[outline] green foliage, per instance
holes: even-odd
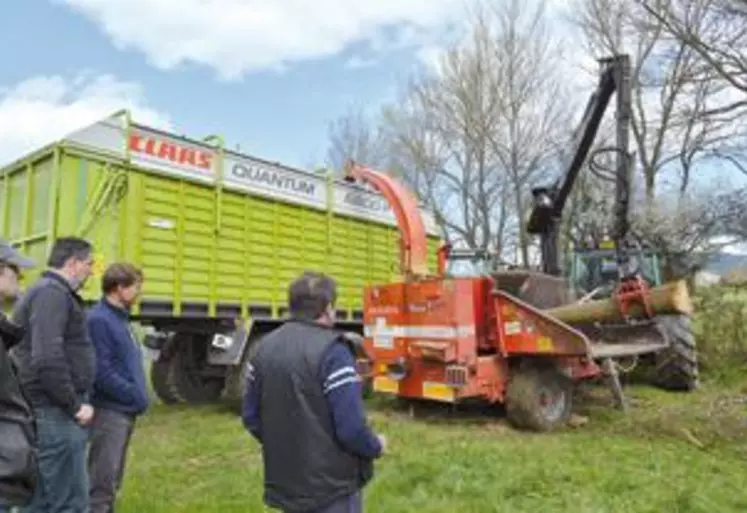
[[[747,289],[731,286],[715,286],[700,288],[694,296],[696,311],[694,329],[699,347],[702,371],[706,378],[731,381],[747,373]]]

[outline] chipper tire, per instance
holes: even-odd
[[[667,341],[669,346],[655,355],[655,367],[653,379],[654,384],[663,389],[673,391],[693,391],[699,387],[699,368],[695,338],[692,331],[691,319],[684,315],[663,315],[656,319],[658,328]]]
[[[508,383],[505,399],[505,404],[508,421],[516,428],[539,432],[546,432],[554,430],[566,425],[571,416],[573,387],[571,380],[551,365],[520,367],[514,370]]]

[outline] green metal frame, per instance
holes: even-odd
[[[248,319],[248,304],[260,302],[270,308],[274,317],[279,317],[281,308],[287,306],[284,285],[293,269],[311,260],[315,268],[334,273],[341,284],[341,307],[351,314],[362,307],[362,286],[366,283],[396,279],[396,270],[391,267],[398,256],[398,236],[397,227],[349,218],[334,212],[334,175],[328,171],[324,173],[328,196],[327,209],[318,210],[270,199],[249,196],[223,185],[224,141],[220,135],[211,135],[204,140],[214,145],[218,153],[214,191],[205,195],[204,183],[171,176],[156,170],[142,169],[132,163],[127,144],[133,126],[129,110],[121,110],[109,116],[121,120],[126,139],[122,153],[90,148],[65,140],[47,146],[0,169],[0,235],[7,237],[13,233],[12,242],[37,259],[45,258],[58,235],[73,234],[90,238],[95,242],[98,261],[127,260],[146,268],[146,283],[159,282],[153,293],[145,291],[144,299],[171,301],[175,318],[183,315],[184,301],[207,303],[209,316],[215,316],[218,303],[241,302],[241,317]],[[201,232],[189,205],[201,208],[203,217],[213,202],[211,221],[204,217],[207,230]],[[167,216],[175,224],[169,230],[160,231],[149,224],[150,218]],[[430,236],[429,264],[435,272],[439,238]],[[232,266],[228,273],[237,273],[235,283],[224,285],[216,278],[227,275],[222,271],[224,265]],[[276,248],[278,253],[297,251],[288,264],[281,264],[279,255],[269,254],[267,248]],[[161,257],[145,250],[155,241],[168,250],[169,256]],[[93,278],[83,292],[88,297],[98,295],[98,280]],[[195,245],[211,249],[211,255],[201,255],[197,264],[189,257],[199,251]],[[227,254],[233,248],[242,252],[242,260],[233,265],[226,260],[237,260]],[[38,180],[49,181],[49,192],[32,189]],[[154,258],[169,259],[168,268],[154,264]],[[44,266],[40,260],[39,268],[28,275],[29,280]],[[148,198],[159,198],[160,206],[152,204]],[[133,306],[133,314],[140,315],[138,304]],[[195,273],[204,273],[205,279],[195,278]],[[44,211],[39,202],[47,204],[49,209]],[[43,214],[45,222],[35,218]]]

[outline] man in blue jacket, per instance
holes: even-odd
[[[96,350],[96,374],[92,398],[95,414],[92,426],[91,443],[88,462],[90,485],[90,513],[113,513],[117,492],[120,487],[124,472],[127,449],[137,417],[148,408],[148,398],[140,346],[130,327],[129,309],[139,296],[143,277],[139,269],[129,263],[114,263],[107,268],[103,275],[101,285],[103,297],[89,312],[87,322],[90,335]]]

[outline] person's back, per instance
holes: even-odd
[[[262,445],[265,473],[265,504],[288,513],[356,513],[362,511],[361,491],[373,477],[373,461],[384,452],[384,439],[374,434],[367,425],[362,402],[361,380],[356,371],[353,351],[343,334],[333,328],[336,293],[334,281],[324,276],[306,273],[291,285],[289,293],[292,319],[261,339],[249,366],[242,416],[244,425]]]
[[[266,497],[268,503],[284,507],[288,510],[311,511],[331,500],[351,495],[364,486],[372,476],[372,463],[343,449],[335,437],[335,428],[320,381],[322,359],[333,344],[342,343],[337,331],[308,323],[289,322],[263,339],[254,359],[256,369],[261,369],[262,391],[262,424],[273,427],[263,432],[263,453],[265,461]]]

